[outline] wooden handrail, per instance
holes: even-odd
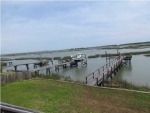
[[[94,79],[98,73],[99,76],[100,75],[102,74],[100,73],[108,73],[109,71],[107,70],[109,69],[104,67],[111,67],[111,69],[113,69],[118,65],[116,64],[120,64],[124,57],[122,54],[114,58],[112,59],[114,60],[112,60],[99,68],[94,71],[85,77],[86,79],[86,84],[87,82],[87,81],[91,79],[92,77]],[[93,76],[88,79],[89,75],[90,77],[91,75]],[[114,68],[114,66],[115,66],[115,67]],[[97,73],[96,74],[96,72],[97,72]]]

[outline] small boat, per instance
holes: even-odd
[[[79,62],[83,61],[81,62],[86,63],[87,63],[86,54],[78,53],[75,55],[71,55],[72,61]]]

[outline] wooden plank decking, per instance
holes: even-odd
[[[123,61],[124,60],[128,60],[130,61],[132,57],[132,55],[128,56],[125,56],[121,55],[117,57],[112,60],[108,63],[98,69],[91,73],[87,76],[85,77],[86,79],[86,84],[90,86],[101,85],[103,85],[105,79],[109,77],[112,78],[112,74],[116,74],[116,71],[122,67]],[[130,65],[130,62],[129,63]]]

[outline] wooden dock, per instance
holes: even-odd
[[[69,65],[71,66],[69,67],[76,67],[78,66],[78,62],[81,62],[82,67],[83,65],[87,65],[87,59],[86,62],[83,63],[83,60],[78,60],[78,61],[70,59],[62,60],[58,60],[58,64],[53,64],[53,60],[54,59],[45,59],[47,60],[43,60],[38,62],[29,63],[25,63],[14,65],[10,65],[5,67],[14,67],[14,71],[17,72],[21,72],[26,70],[17,70],[17,67],[23,65],[25,65],[27,69],[27,71],[34,72],[35,72],[36,75],[38,75],[40,71],[41,70],[46,69],[46,74],[50,74],[51,72],[51,68],[55,68],[55,71],[58,72],[59,72],[60,68],[61,67],[66,68],[68,64]],[[35,69],[29,69],[29,65],[32,64],[33,64],[33,68]],[[51,61],[52,63],[52,65],[49,65],[49,61]],[[40,65],[40,68],[37,68],[37,65]]]
[[[26,63],[14,65],[11,63],[12,64],[3,68],[10,67],[14,67],[14,71],[17,72],[18,71],[17,68],[18,66],[25,65],[28,71],[29,69],[29,65],[32,64],[34,65],[34,69],[37,65],[43,66],[48,64],[49,62],[50,61],[51,61],[53,65],[53,61],[52,60],[42,60],[42,61],[30,63]]]
[[[75,60],[68,59],[66,60],[60,60],[59,59],[58,64],[56,64],[49,66],[51,65],[46,66],[36,69],[30,70],[31,72],[35,72],[36,75],[38,75],[40,71],[41,70],[46,69],[46,74],[51,74],[51,68],[55,68],[55,72],[59,72],[61,66],[62,67],[64,68],[62,69],[67,68],[67,64],[68,65],[72,68],[73,67],[77,67],[79,62],[81,62],[82,67],[83,65],[87,65],[87,59],[86,62],[83,63],[83,59],[82,61],[81,59],[77,61]]]
[[[36,69],[30,70],[31,72],[35,72],[36,75],[38,75],[40,70],[46,69],[46,74],[51,74],[51,68],[55,68],[55,71],[58,72],[59,72],[59,67],[61,67],[66,68],[69,63],[69,66],[72,61],[71,61],[69,62],[68,62],[56,64],[49,66],[50,65],[46,66]]]
[[[102,85],[103,87],[105,79],[109,78],[109,76],[112,80],[112,74],[115,74],[116,76],[116,72],[124,65],[122,64],[127,64],[127,61],[129,61],[129,65],[131,63],[132,55],[128,56],[120,55],[119,56],[110,61],[103,66],[97,69],[93,72],[89,74],[89,75],[85,77],[86,81],[86,84],[90,86],[95,86]]]

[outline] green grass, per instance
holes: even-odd
[[[88,58],[97,58],[101,56],[98,54],[94,55],[88,56]]]
[[[7,103],[16,105],[31,109],[48,113],[105,113],[122,113],[133,112],[138,113],[145,112],[149,113],[150,111],[150,94],[137,93],[137,92],[122,91],[116,90],[102,89],[86,86],[68,83],[63,82],[44,79],[35,79],[27,81],[17,82],[3,86],[1,88],[1,94],[2,100],[0,101]]]

